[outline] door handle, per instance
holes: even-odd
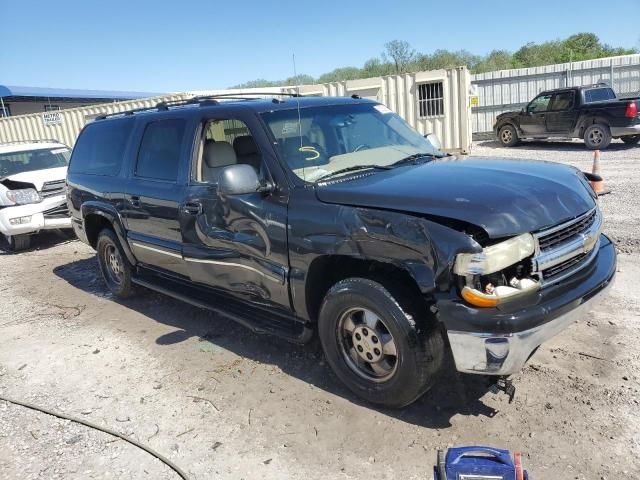
[[[139,207],[140,205],[140,197],[138,196],[133,195],[132,197],[131,195],[129,202],[130,200],[131,205],[135,207]]]
[[[183,205],[182,209],[184,213],[191,215],[197,215],[202,213],[203,211],[203,207],[201,203],[197,202],[188,202]]]

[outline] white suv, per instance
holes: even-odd
[[[65,229],[72,227],[66,203],[66,186],[65,181],[68,163],[71,151],[69,147],[52,140],[21,142],[0,144],[0,231],[9,249],[14,251],[29,248],[31,235],[46,229]]]

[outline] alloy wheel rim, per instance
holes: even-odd
[[[502,140],[506,143],[510,142],[512,139],[512,132],[508,129],[506,129],[502,131]]]
[[[600,129],[595,129],[590,132],[590,136],[589,137],[592,144],[597,145],[601,144],[603,139],[603,133]]]
[[[337,332],[341,353],[345,362],[352,371],[364,379],[376,382],[384,382],[395,374],[398,364],[398,355],[395,341],[387,326],[381,317],[371,310],[361,307],[355,307],[344,312],[339,319]]]
[[[118,284],[122,283],[123,269],[122,259],[119,252],[116,247],[112,245],[108,245],[104,251],[104,262],[109,279],[113,281],[114,283]]]

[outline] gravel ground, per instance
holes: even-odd
[[[602,174],[613,193],[601,199],[607,231],[619,244],[619,272],[612,293],[589,315],[540,348],[527,367],[514,378],[519,392],[511,405],[504,395],[491,394],[483,378],[446,372],[433,390],[413,405],[400,411],[376,409],[359,401],[339,384],[325,363],[317,344],[299,347],[274,338],[258,336],[214,314],[150,292],[122,303],[111,298],[101,281],[92,249],[76,241],[68,241],[51,234],[40,236],[33,250],[16,255],[0,254],[0,395],[27,401],[109,427],[142,442],[173,460],[194,479],[279,479],[284,478],[429,479],[437,449],[454,445],[487,444],[525,452],[524,460],[535,480],[637,478],[640,470],[640,356],[637,339],[640,332],[640,301],[635,293],[640,271],[638,192],[639,181],[634,169],[640,160],[640,150],[615,143],[602,156]],[[178,478],[173,472],[143,451],[103,433],[0,401],[0,479]],[[577,143],[537,143],[506,150],[484,141],[473,150],[476,155],[544,159],[569,163],[589,170],[592,155]]]

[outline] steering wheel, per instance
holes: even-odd
[[[353,150],[353,152],[357,152],[364,148],[365,149],[370,149],[371,147],[367,144],[361,144]]]

